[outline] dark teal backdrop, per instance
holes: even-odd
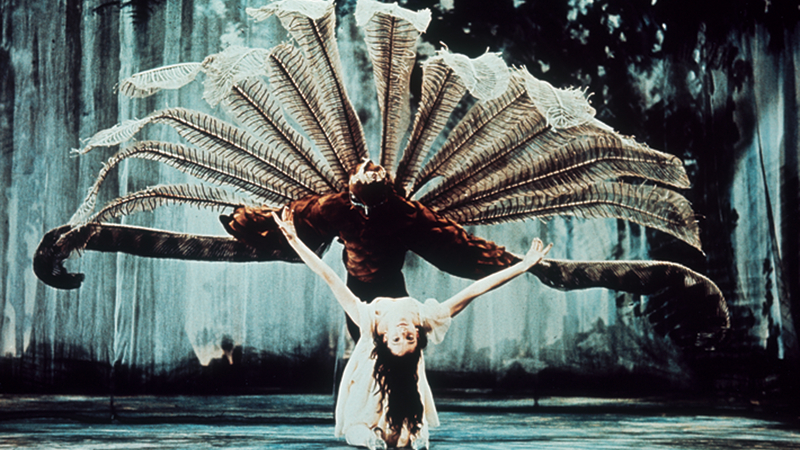
[[[442,44],[474,58],[489,49],[557,86],[587,88],[599,119],[653,147],[684,158],[693,186],[686,194],[700,216],[705,255],[663,234],[617,221],[560,220],[471,229],[520,253],[537,234],[554,243],[553,256],[577,259],[663,259],[682,263],[712,278],[724,292],[733,316],[730,336],[712,352],[684,352],[658,336],[626,304],[635,299],[602,290],[565,293],[546,289],[530,276],[482,299],[460,317],[444,343],[429,351],[428,364],[435,387],[481,387],[516,392],[649,393],[710,391],[743,401],[784,399],[793,394],[799,353],[796,333],[800,280],[798,124],[800,41],[797,4],[788,0],[765,2],[593,0],[558,1],[408,1],[400,3],[409,9],[431,8],[433,19],[421,47],[429,53]],[[91,392],[220,391],[214,363],[225,335],[243,349],[242,369],[223,385],[225,392],[253,392],[268,388],[329,390],[337,362],[346,348],[341,314],[326,290],[304,267],[277,263],[239,265],[153,261],[120,255],[86,254],[68,264],[88,274],[83,289],[62,293],[40,283],[31,272],[31,256],[44,232],[67,221],[112,149],[74,158],[69,152],[84,138],[125,119],[140,118],[157,108],[180,105],[221,114],[202,101],[199,83],[143,100],[121,98],[113,89],[117,82],[135,72],[176,62],[199,61],[229,45],[272,46],[288,38],[275,22],[252,24],[243,9],[261,1],[106,1],[22,2],[0,1],[0,190],[0,308],[1,392],[24,391]],[[368,58],[352,16],[355,1],[338,2],[340,48],[350,93],[373,143],[380,132]],[[190,232],[224,234],[214,214],[186,208],[133,217],[129,223]],[[183,175],[137,160],[107,180],[101,200],[150,185],[181,180]],[[467,283],[439,273],[431,266],[412,257],[405,271],[412,296],[444,298]],[[153,127],[140,138],[171,138],[169,130]],[[325,259],[341,271],[338,246]]]

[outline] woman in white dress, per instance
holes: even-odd
[[[552,245],[544,247],[540,239],[534,239],[530,249],[522,260],[516,264],[479,280],[444,302],[429,299],[424,304],[412,298],[396,298],[380,297],[368,304],[360,301],[330,267],[325,263],[298,238],[292,222],[291,211],[284,209],[282,218],[275,214],[275,220],[289,242],[304,262],[328,284],[345,312],[360,328],[361,336],[345,368],[339,389],[335,414],[335,436],[345,436],[348,444],[373,449],[411,446],[415,449],[428,448],[428,428],[438,426],[438,417],[426,377],[422,352],[428,341],[435,343],[441,342],[454,316],[464,309],[474,298],[499,286],[521,274],[542,260]]]

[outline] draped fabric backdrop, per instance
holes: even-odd
[[[561,293],[526,275],[478,300],[456,319],[446,341],[425,351],[434,387],[482,387],[549,391],[569,388],[603,394],[613,387],[641,392],[712,387],[726,395],[757,399],[786,390],[798,359],[797,325],[800,275],[798,231],[798,124],[800,44],[796,7],[792,1],[713,3],[700,9],[688,2],[616,0],[524,1],[483,1],[399,2],[409,8],[431,7],[434,18],[420,45],[429,54],[442,43],[473,58],[486,50],[503,51],[509,64],[525,64],[533,74],[560,87],[588,87],[601,120],[651,146],[684,158],[694,187],[686,194],[701,217],[705,255],[663,234],[617,220],[557,220],[469,229],[522,255],[536,235],[553,244],[552,257],[576,259],[663,259],[680,262],[707,275],[722,288],[732,312],[732,332],[713,352],[682,351],[655,333],[637,313],[639,298],[599,289]],[[176,62],[197,61],[230,45],[269,47],[289,39],[275,19],[254,25],[243,10],[263,2],[229,0],[108,2],[101,0],[30,2],[2,0],[0,4],[0,189],[0,318],[0,392],[35,390],[63,392],[156,391],[182,387],[202,388],[225,335],[243,349],[239,392],[269,387],[330,390],[335,366],[347,348],[344,317],[325,285],[303,266],[284,263],[193,263],[90,252],[67,262],[69,269],[88,275],[81,290],[59,291],[40,283],[31,270],[32,255],[45,232],[68,221],[112,149],[99,149],[77,158],[69,153],[84,138],[126,119],[141,118],[156,109],[178,105],[216,114],[203,100],[200,83],[135,101],[116,94],[114,84],[136,72]],[[381,133],[369,60],[353,17],[355,0],[337,3],[339,46],[349,90],[373,149]],[[136,160],[125,163],[105,184],[100,201],[156,184],[181,181],[184,175],[159,164]],[[126,218],[126,223],[196,233],[224,235],[215,213],[174,207]],[[405,276],[414,297],[444,299],[470,283],[444,274],[414,255],[407,258]],[[167,127],[151,126],[138,139],[177,139]],[[340,245],[335,244],[324,259],[344,276]]]

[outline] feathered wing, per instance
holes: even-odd
[[[628,220],[672,234],[699,249],[698,227],[688,201],[673,191],[658,187],[637,187],[626,182],[614,183],[608,182],[637,178],[679,188],[688,188],[689,184],[683,164],[678,158],[649,148],[617,133],[591,116],[593,112],[580,91],[557,89],[545,82],[537,80],[524,70],[514,69],[507,90],[496,99],[477,103],[454,129],[446,142],[426,165],[412,192],[433,178],[440,177],[433,187],[419,201],[460,224],[491,223],[565,215],[587,218],[613,217]]]
[[[498,136],[502,136],[515,126],[533,107],[532,103],[526,94],[524,86],[519,77],[512,77],[507,90],[499,97],[486,101],[480,101],[473,106],[448,136],[447,140],[425,165],[410,191],[411,194],[415,193],[425,184],[436,176],[443,176],[455,167],[459,166],[464,155],[482,152],[482,148],[489,146]]]
[[[163,123],[172,127],[191,144],[228,160],[233,164],[252,164],[258,166],[273,178],[264,181],[291,192],[291,197],[296,198],[326,190],[325,181],[304,170],[305,162],[292,153],[275,151],[248,132],[204,113],[182,108],[172,108],[155,112],[146,118],[136,121],[125,122],[121,128],[117,130],[117,126],[100,132],[95,136],[103,135],[102,144],[94,136],[80,153],[85,153],[94,147],[102,145],[107,146],[119,144],[129,139],[148,123]]]
[[[334,149],[348,174],[364,158],[368,155],[362,126],[345,90],[337,42],[335,38],[335,22],[334,5],[332,1],[307,0],[282,0],[257,9],[248,8],[247,13],[257,21],[264,20],[272,15],[277,16],[286,30],[292,35],[302,51],[310,67],[313,67],[312,75],[320,96],[320,104],[324,109],[323,114],[330,119],[333,129],[325,131],[332,133],[335,139]]]
[[[106,205],[90,218],[88,222],[100,223],[116,218],[144,211],[151,211],[161,206],[172,204],[186,204],[202,208],[222,209],[235,207],[251,203],[247,198],[236,196],[227,191],[214,187],[199,185],[176,184],[152,187],[126,195],[115,200]]]
[[[230,93],[226,99],[226,104],[234,117],[242,124],[247,127],[270,148],[274,148],[279,153],[288,153],[294,155],[302,171],[309,174],[316,180],[315,185],[320,186],[318,193],[322,194],[337,191],[337,182],[329,168],[314,154],[306,140],[289,125],[284,117],[280,104],[270,93],[266,83],[257,78],[249,78],[238,81],[232,85]]]
[[[160,162],[207,182],[236,188],[252,196],[254,200],[277,206],[292,200],[291,193],[273,185],[270,176],[260,165],[246,162],[239,164],[232,164],[227,160],[211,153],[180,144],[155,141],[143,141],[120,151],[106,162],[82,204],[67,224],[74,226],[81,226],[89,221],[89,217],[93,211],[101,185],[111,171],[123,161],[132,158],[146,159]]]
[[[140,72],[122,81],[118,87],[119,92],[129,97],[136,98],[141,98],[150,96],[163,89],[178,89],[187,84],[195,79],[202,69],[202,63],[180,63]]]
[[[529,270],[543,282],[554,288],[566,290],[593,288],[599,287],[649,296],[642,307],[637,308],[637,313],[648,317],[657,333],[668,336],[680,345],[705,347],[713,345],[723,338],[730,325],[729,309],[720,290],[711,280],[684,266],[670,262],[656,261],[571,261],[546,259]]]
[[[281,102],[284,108],[303,129],[329,164],[332,169],[336,190],[341,190],[349,179],[348,162],[341,153],[336,150],[336,137],[334,132],[335,128],[331,123],[331,115],[326,113],[323,99],[321,99],[312,73],[313,71],[300,51],[291,45],[284,44],[275,47],[268,57],[267,64],[269,71],[269,77],[273,93]]]
[[[419,35],[425,31],[430,20],[430,13],[427,9],[416,13],[400,7],[395,4],[389,5],[369,0],[362,0],[357,3],[356,14],[357,22],[364,30],[367,47],[373,66],[373,71],[381,117],[382,130],[380,150],[380,164],[393,174],[401,140],[407,131],[410,120],[410,77],[416,58],[416,46]]]
[[[562,130],[544,125],[539,119],[530,126],[523,125],[499,139],[484,153],[466,155],[460,166],[449,174],[447,178],[421,200],[433,208],[441,211],[469,203],[483,203],[542,191],[552,196],[557,196],[579,187],[584,187],[598,182],[626,177],[640,178],[679,188],[689,188],[689,182],[682,161],[671,155],[656,151],[610,131],[587,124]]]
[[[142,142],[120,152],[109,160],[90,189],[85,200],[70,220],[69,224],[78,225],[86,222],[95,205],[100,186],[110,170],[123,160],[132,157],[160,161],[205,181],[235,187],[268,204],[280,204],[301,198],[307,195],[330,192],[331,186],[319,166],[309,167],[315,163],[310,153],[288,151],[282,146],[271,147],[250,133],[200,112],[176,108],[156,112],[141,120],[126,122],[96,134],[81,152],[87,152],[95,147],[117,145],[130,139],[148,123],[164,123],[176,129],[180,135],[199,149],[163,142]],[[236,109],[246,122],[248,113],[241,107]],[[284,135],[287,140],[292,141],[298,136]],[[280,128],[287,133],[289,128]],[[235,98],[230,105],[235,106]]]
[[[459,124],[446,142],[424,169],[418,185],[426,182],[436,176],[442,177],[442,181],[422,201],[438,208],[451,202],[449,195],[465,186],[491,173],[493,181],[499,175],[515,171],[515,167],[529,166],[530,161],[518,161],[520,156],[552,154],[554,149],[564,146],[569,139],[581,135],[573,130],[590,122],[593,126],[580,129],[595,134],[615,134],[609,128],[593,118],[594,111],[580,92],[575,90],[556,89],[548,83],[536,79],[523,69],[513,69],[510,74],[508,89],[495,101],[478,103]],[[563,129],[573,129],[571,135],[558,136],[554,134]]]
[[[118,89],[124,95],[135,98],[141,98],[150,96],[163,89],[179,89],[195,79],[200,72],[205,73],[206,77],[204,84],[204,99],[212,106],[217,105],[227,94],[232,84],[239,79],[266,74],[264,63],[268,50],[257,48],[250,48],[235,46],[230,46],[221,52],[210,55],[200,63],[183,63],[165,66],[137,73],[120,82]]]
[[[501,94],[508,84],[509,75],[507,66],[497,54],[487,53],[475,59],[470,59],[463,55],[440,51],[436,56],[426,61],[423,66],[422,95],[409,138],[396,172],[396,185],[399,191],[404,192],[411,190],[434,141],[445,127],[450,116],[468,89],[477,99],[490,100]]]
[[[620,182],[603,182],[576,189],[559,196],[551,196],[543,191],[485,204],[468,204],[461,207],[443,212],[442,215],[464,225],[475,224],[491,224],[521,220],[529,218],[544,218],[566,215],[587,219],[600,218],[619,218],[668,233],[701,250],[697,220],[689,202],[681,195],[673,191],[655,186],[637,186]]]

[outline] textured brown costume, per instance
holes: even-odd
[[[362,209],[351,203],[348,192],[308,197],[289,203],[299,237],[311,248],[324,249],[336,238],[344,244],[343,260],[348,272],[347,285],[362,301],[369,302],[379,296],[399,297],[408,295],[402,272],[406,251],[412,251],[440,269],[456,276],[477,279],[515,263],[519,259],[494,243],[471,235],[456,223],[440,216],[419,202],[408,200],[391,191],[380,206],[370,208],[368,217]],[[236,238],[262,250],[288,246],[271,216],[273,208],[240,207],[230,216],[221,216],[225,228]],[[350,332],[357,335],[357,329],[350,326]]]

